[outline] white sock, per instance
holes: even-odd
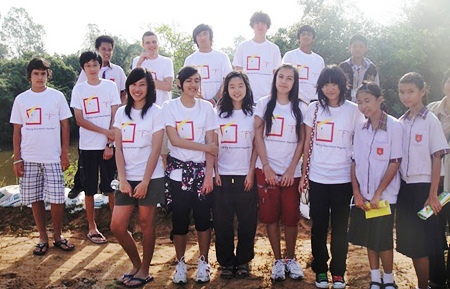
[[[370,270],[371,274],[371,278],[373,282],[377,282],[381,283],[380,270],[378,269],[373,269],[375,270]]]
[[[394,283],[393,273],[384,273],[383,276],[383,281],[385,284],[388,283]]]

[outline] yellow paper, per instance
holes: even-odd
[[[391,214],[391,209],[389,204],[388,201],[384,200],[381,200],[378,204],[379,209],[370,209],[370,202],[366,203],[366,206],[371,210],[365,211],[366,219],[389,215]]]

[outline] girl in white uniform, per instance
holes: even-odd
[[[349,233],[349,241],[355,245],[366,247],[371,271],[371,278],[370,289],[378,289],[385,288],[392,289],[397,287],[393,279],[393,230],[395,206],[400,185],[399,169],[402,156],[402,126],[397,119],[385,113],[381,108],[383,98],[380,87],[372,82],[367,82],[357,89],[356,97],[359,110],[366,116],[367,120],[359,124],[355,130],[353,150],[353,161],[351,170],[354,204],[357,208],[352,209]],[[365,211],[369,211],[368,202],[372,210],[377,208],[381,199],[389,203],[391,210],[390,215],[366,219]],[[380,277],[379,262],[380,258],[383,265],[383,285]]]
[[[311,234],[312,256],[313,254],[312,268],[316,275],[316,287],[321,288],[329,288],[329,283],[327,273],[329,268],[327,262],[329,258],[327,246],[328,228],[331,220],[331,256],[330,269],[334,288],[346,288],[344,277],[346,269],[346,263],[348,247],[347,232],[349,213],[349,203],[352,196],[351,173],[352,140],[356,126],[363,121],[364,117],[355,104],[345,99],[346,84],[347,80],[341,69],[335,65],[324,68],[319,76],[317,85],[318,101],[310,104],[305,116],[306,135],[304,152],[308,152],[312,144],[312,152],[309,170],[309,179],[306,179],[307,162],[303,162],[303,174],[299,190],[309,187],[310,207],[310,214],[312,222]],[[311,131],[314,126],[314,139],[311,139]],[[318,115],[314,124],[314,115]]]
[[[136,68],[131,72],[126,81],[126,90],[128,97],[126,105],[119,108],[115,116],[114,126],[115,130],[116,159],[119,181],[120,179],[119,190],[115,192],[115,207],[112,214],[111,229],[119,243],[130,258],[132,265],[132,269],[116,282],[127,287],[142,286],[154,279],[149,274],[149,269],[155,245],[155,230],[154,215],[158,203],[164,203],[164,172],[160,155],[165,123],[161,108],[155,104],[156,98],[155,85],[150,71],[142,68]],[[129,221],[136,205],[139,212],[139,222],[142,233],[143,256],[141,260],[135,241],[128,229]]]
[[[411,72],[404,75],[398,82],[399,96],[402,103],[410,109],[399,119],[403,125],[403,155],[400,170],[402,180],[397,203],[396,228],[397,242],[397,251],[412,258],[418,280],[419,289],[427,289],[429,277],[429,255],[434,252],[438,252],[438,248],[444,245],[439,233],[437,214],[441,211],[441,204],[437,198],[441,167],[441,160],[444,155],[449,153],[449,147],[440,123],[436,116],[423,105],[423,98],[426,93],[426,86],[423,78],[419,73]],[[427,205],[430,205],[435,215],[424,221],[417,216],[417,212]]]
[[[304,278],[303,270],[295,257],[295,248],[298,222],[300,218],[298,184],[301,175],[299,161],[303,152],[304,132],[302,108],[307,109],[298,98],[298,70],[290,64],[283,64],[275,71],[270,95],[263,97],[257,102],[255,113],[255,144],[258,155],[256,166],[256,172],[259,201],[259,220],[265,224],[275,259],[272,271],[271,279],[275,281],[283,281],[287,272],[292,279],[300,280]],[[282,259],[280,240],[280,221],[285,227],[285,237],[286,249],[285,260]]]
[[[201,78],[198,69],[192,66],[186,66],[180,70],[177,76],[177,85],[182,90],[179,98],[166,101],[163,105],[163,111],[165,116],[167,133],[170,141],[169,148],[170,152],[167,158],[166,177],[166,199],[172,211],[172,234],[178,261],[173,278],[174,283],[187,283],[187,269],[184,257],[187,241],[187,234],[189,229],[191,210],[193,214],[200,254],[197,273],[195,278],[196,282],[210,282],[210,266],[208,262],[208,256],[211,234],[211,217],[212,201],[210,193],[213,189],[213,177],[214,155],[218,153],[218,148],[214,141],[214,130],[218,128],[216,117],[212,106],[210,102],[198,98],[200,92]]]
[[[241,72],[231,72],[225,77],[223,93],[217,107],[217,113],[219,128],[215,135],[219,144],[219,152],[215,168],[216,172],[215,176],[216,186],[213,196],[214,200],[213,215],[214,222],[216,254],[218,262],[222,266],[221,278],[228,278],[237,277],[241,278],[249,276],[249,262],[254,258],[254,240],[257,223],[257,192],[254,183],[254,173],[256,157],[256,152],[253,148],[254,132],[253,96],[247,75]],[[234,250],[234,217],[236,213],[238,224],[238,241],[235,255]]]

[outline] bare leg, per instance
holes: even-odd
[[[153,255],[155,244],[155,227],[154,218],[156,206],[139,206],[139,222],[142,232],[143,236],[142,240],[143,254],[142,262],[139,270],[135,277],[146,279],[149,275],[149,269],[150,265]],[[127,282],[128,285],[132,285],[135,283]]]
[[[211,229],[206,230],[208,231],[203,231],[201,232],[197,231],[197,236],[199,247],[200,255],[203,255],[205,259],[206,262],[208,262],[208,255],[210,246],[211,234]]]
[[[65,238],[63,237],[62,232],[62,226],[64,215],[64,204],[51,204],[51,213],[53,225],[54,232],[54,236],[53,237],[55,241],[59,241]]]
[[[266,228],[268,236],[274,255],[275,259],[277,260],[282,258],[281,255],[280,234],[280,229],[279,222],[274,222],[276,223],[268,224],[267,223]]]
[[[115,200],[114,193],[108,193],[108,203],[111,211],[112,213],[115,205]]]
[[[45,206],[44,201],[38,201],[32,203],[32,209],[33,215],[38,231],[40,240],[39,243],[48,243],[48,237],[46,229],[46,217]]]
[[[382,263],[383,267],[383,271],[385,274],[389,274],[392,273],[393,269],[393,250],[389,250],[380,252],[379,253]]]
[[[379,269],[380,267],[379,259],[380,257],[378,253],[378,252],[372,250],[368,248],[367,247],[367,252],[369,261],[370,269],[372,270]],[[384,263],[383,264],[384,266]]]
[[[414,258],[412,259],[418,280],[418,285],[420,289],[426,289],[428,288],[429,270],[429,261],[428,257],[423,257],[421,258]]]
[[[184,256],[186,248],[187,236],[185,235],[175,235],[174,233],[173,238],[173,242],[175,247],[176,253],[176,258],[179,260]]]
[[[298,226],[292,227],[285,226],[285,234],[286,252],[286,256],[284,256],[288,259],[292,259],[295,258],[295,249],[298,231]]]

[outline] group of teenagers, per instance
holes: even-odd
[[[96,245],[108,242],[95,224],[94,196],[98,191],[108,194],[112,212],[111,231],[130,259],[132,267],[115,282],[131,288],[141,287],[153,280],[149,270],[155,246],[155,213],[159,203],[170,209],[172,220],[171,237],[176,251],[176,263],[173,282],[181,285],[189,282],[185,254],[192,213],[199,247],[198,267],[194,280],[201,283],[210,281],[209,252],[212,228],[215,234],[216,255],[222,278],[249,277],[258,220],[265,225],[274,258],[271,276],[272,281],[283,281],[287,276],[296,280],[304,280],[304,273],[295,255],[300,211],[300,193],[309,190],[311,226],[312,268],[317,288],[345,288],[348,242],[366,247],[370,266],[370,289],[397,288],[393,275],[394,221],[396,228],[396,250],[412,259],[420,288],[427,289],[430,281],[435,285],[445,284],[445,221],[438,195],[450,183],[445,155],[449,153],[450,116],[450,73],[446,74],[443,84],[445,96],[442,101],[423,106],[427,87],[422,75],[414,72],[406,73],[398,82],[399,98],[408,110],[398,120],[383,111],[383,98],[376,66],[364,56],[367,50],[367,39],[361,35],[352,36],[349,47],[352,57],[338,65],[325,66],[322,58],[311,50],[316,33],[309,24],[298,29],[299,48],[287,52],[282,60],[278,47],[265,38],[271,19],[264,12],[256,12],[249,21],[256,36],[237,47],[232,66],[225,53],[212,49],[213,30],[203,23],[194,29],[193,39],[199,50],[187,57],[184,67],[174,76],[172,60],[158,54],[158,37],[151,31],[144,33],[142,40],[144,52],[133,60],[132,70],[127,77],[121,68],[110,62],[115,40],[104,35],[97,38],[94,51],[84,51],[80,57],[81,72],[69,103],[80,129],[78,171],[69,197],[75,197],[83,189],[89,230],[87,237]],[[38,57],[29,62],[26,73],[32,87],[15,98],[10,120],[14,125],[14,173],[19,176],[22,203],[31,204],[40,239],[32,253],[43,256],[49,248],[44,201],[51,203],[54,246],[68,252],[76,247],[61,234],[65,202],[63,171],[68,168],[69,127],[68,120],[72,115],[64,95],[46,84],[52,72],[48,60]],[[142,256],[128,228],[131,216],[137,206],[142,234]],[[381,200],[389,202],[391,214],[366,220],[365,211],[378,208]],[[428,204],[435,214],[426,220],[420,219],[416,213]],[[174,79],[181,96],[172,100],[170,93]],[[109,185],[116,175],[119,181],[118,190]],[[331,225],[330,255],[327,247],[327,236]],[[234,216],[237,220],[237,242],[235,247]],[[445,173],[444,186],[440,185],[441,172]],[[281,245],[281,231],[284,231],[284,250]]]

